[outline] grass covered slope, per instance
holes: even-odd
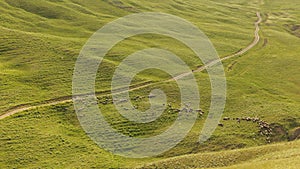
[[[256,20],[255,11],[256,4],[245,1],[240,3],[233,2],[226,5],[217,2],[209,1],[198,3],[191,1],[182,2],[180,1],[172,1],[156,3],[145,1],[95,1],[91,0],[83,1],[77,0],[55,1],[39,1],[29,0],[25,2],[18,0],[1,0],[0,5],[1,16],[0,25],[0,29],[2,33],[0,41],[1,81],[0,89],[1,93],[0,108],[1,113],[6,110],[15,106],[23,104],[30,104],[63,96],[71,95],[71,83],[73,70],[76,59],[82,47],[91,35],[105,24],[113,20],[134,12],[164,12],[176,15],[192,22],[207,34],[211,39],[221,56],[235,52],[248,44],[252,40],[253,25],[253,21]],[[119,60],[112,62],[106,62],[105,68],[106,74],[113,74],[108,72],[114,71],[111,68],[115,66],[129,53],[145,47],[166,47],[173,52],[180,53],[182,58],[189,58],[190,52],[178,42],[162,37],[152,38],[152,41],[147,37],[138,37],[129,39],[113,49],[107,59],[114,59],[116,55]],[[99,84],[104,84],[96,89],[100,90],[105,90],[109,85],[109,77],[99,77]],[[200,63],[192,63],[188,66],[195,67]],[[179,45],[169,46],[169,43]],[[126,7],[131,6],[135,9],[127,8]]]
[[[72,105],[68,104],[62,104],[62,105],[40,108],[33,111],[27,111],[17,115],[12,116],[0,121],[1,129],[1,145],[0,150],[1,154],[0,164],[1,168],[35,168],[39,167],[48,168],[74,168],[78,167],[83,168],[131,168],[135,167],[150,168],[195,168],[226,167],[233,168],[244,167],[253,168],[257,167],[262,168],[280,168],[284,165],[296,168],[299,163],[300,154],[299,153],[300,145],[299,141],[284,143],[280,143],[243,149],[233,150],[227,150],[215,152],[193,154],[169,158],[162,156],[156,158],[134,159],[123,158],[112,154],[100,148],[92,141],[88,137],[81,128],[74,113]],[[132,130],[131,135],[139,134],[138,130]],[[181,145],[175,149],[186,149]]]
[[[254,23],[257,19],[255,13],[260,10],[264,21],[261,25],[261,41],[257,46],[242,56],[224,62],[228,85],[226,109],[223,115],[231,118],[246,117],[259,117],[272,125],[274,132],[270,142],[286,141],[295,129],[300,126],[299,69],[300,40],[296,29],[299,24],[299,2],[294,0],[283,1],[245,1],[231,0],[226,2],[220,1],[208,1],[200,2],[191,0],[185,1],[177,0],[162,2],[130,0],[118,1],[72,0],[58,1],[48,0],[39,1],[1,0],[0,5],[0,29],[1,33],[0,40],[0,112],[4,113],[7,109],[20,104],[31,104],[58,97],[71,95],[71,84],[73,68],[78,54],[81,48],[92,33],[108,22],[133,12],[152,11],[171,13],[191,21],[207,34],[222,57],[235,52],[248,45],[253,39]],[[257,168],[289,166],[296,165],[299,158],[299,142],[258,147],[253,146],[266,145],[266,136],[259,135],[259,126],[255,123],[243,121],[239,124],[236,120],[221,121],[225,127],[218,127],[211,138],[203,144],[198,144],[197,140],[206,116],[199,117],[194,127],[184,140],[173,149],[155,158],[139,160],[122,158],[111,154],[101,149],[85,135],[78,122],[72,104],[60,104],[53,106],[45,107],[19,113],[0,121],[1,128],[0,151],[1,155],[0,168],[40,167],[49,168],[73,168],[77,167],[88,168],[113,168],[142,166],[150,162],[187,154],[214,151],[221,151],[167,159],[153,164],[171,168],[177,166],[176,161],[182,161],[178,166],[191,164],[195,167],[240,167]],[[97,77],[97,91],[104,90],[109,88],[111,74],[123,58],[134,51],[150,47],[159,47],[166,48],[180,56],[192,69],[201,64],[195,57],[192,52],[179,42],[166,37],[146,35],[126,39],[111,50],[103,64],[103,74]],[[106,98],[101,96],[98,103],[106,116],[118,131],[134,137],[157,135],[173,123],[176,113],[164,114],[158,121],[145,125],[140,125],[126,121],[118,115],[112,104],[101,104]],[[201,108],[207,113],[210,101],[210,79],[204,71],[195,73],[201,94]],[[172,101],[179,96],[174,83],[167,83],[138,90],[131,95],[147,96],[152,87],[162,87]],[[136,77],[134,83],[138,84],[159,81],[168,77],[165,73],[152,71],[149,73],[143,72]],[[133,103],[145,110],[149,106],[148,99]],[[255,147],[254,148],[230,151],[223,150],[242,148]],[[202,163],[202,159],[212,159]],[[174,106],[178,106],[178,100],[175,101]],[[244,156],[237,157],[240,153]]]
[[[125,161],[125,159],[115,156],[101,149],[92,141],[88,137],[81,128],[78,122],[71,105],[61,105],[36,110],[32,112],[28,112],[12,117],[0,121],[1,127],[1,145],[0,150],[1,154],[0,164],[1,168],[20,168],[24,167],[29,168],[74,168],[78,167],[83,168],[116,168],[120,166],[132,166],[136,163],[140,163],[143,161],[133,160]]]
[[[255,169],[253,168],[280,169],[286,168],[295,169],[299,167],[300,161],[300,141],[294,141],[296,142],[283,143],[257,147],[252,148],[235,150],[218,152],[208,153],[204,153],[182,156],[172,158],[148,164],[137,168],[154,168],[158,169],[177,168],[206,168],[231,169],[238,168]]]

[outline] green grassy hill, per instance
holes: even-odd
[[[221,57],[234,53],[250,44],[253,39],[254,23],[257,19],[256,12],[260,11],[263,17],[260,34],[261,40],[258,45],[244,55],[224,61],[228,86],[226,106],[224,116],[232,118],[249,117],[259,117],[270,124],[274,132],[270,139],[272,145],[262,146],[268,143],[266,136],[259,134],[259,126],[255,123],[243,121],[239,124],[235,120],[223,121],[224,127],[218,127],[211,138],[203,144],[196,143],[206,116],[199,117],[194,127],[184,140],[173,149],[155,158],[139,159],[128,159],[113,155],[103,150],[87,137],[80,126],[71,103],[66,103],[25,111],[0,120],[1,129],[0,168],[77,168],[121,168],[147,165],[172,168],[177,165],[174,161],[182,161],[180,165],[186,166],[190,159],[192,167],[271,168],[296,165],[299,160],[299,142],[274,144],[278,142],[287,141],[295,129],[300,126],[300,87],[299,60],[300,47],[299,31],[300,3],[295,0],[282,1],[254,0],[207,1],[179,0],[161,1],[119,0],[25,0],[0,0],[0,115],[13,107],[23,105],[37,105],[48,100],[71,97],[73,67],[81,48],[93,33],[107,23],[130,13],[152,11],[170,13],[188,20],[200,28],[210,39]],[[118,44],[109,52],[101,66],[105,68],[98,72],[96,90],[100,92],[109,89],[113,71],[125,57],[135,51],[151,47],[157,47],[170,50],[182,58],[193,69],[202,64],[188,48],[176,40],[166,37],[154,35],[142,35],[127,39]],[[100,103],[105,97],[99,95],[99,104],[109,121],[118,131],[131,136],[149,136],[158,134],[171,124],[177,116],[174,112],[166,113],[157,121],[144,125],[130,122],[118,115],[112,104],[105,105]],[[206,72],[195,73],[201,94],[201,108],[207,113],[210,101],[210,82]],[[175,107],[179,105],[177,86],[174,82],[151,86],[135,91],[133,95],[147,96],[149,90],[158,87],[164,89]],[[136,76],[132,85],[156,82],[170,77],[164,73],[153,70],[149,73],[143,72]],[[133,103],[146,110],[149,105],[148,99]],[[199,161],[208,158],[213,160],[202,165]],[[247,148],[242,150],[224,151],[238,148]],[[241,158],[236,156],[242,152]],[[215,166],[213,158],[217,158]],[[196,154],[182,157],[187,154]]]
[[[115,1],[95,1],[91,0],[85,1],[74,0],[58,1],[40,1],[30,0],[25,2],[14,0],[0,1],[1,19],[1,32],[2,32],[0,49],[1,53],[1,75],[3,85],[1,85],[1,102],[0,107],[1,113],[10,108],[22,104],[30,104],[63,96],[71,95],[71,83],[74,66],[77,57],[82,47],[90,36],[105,24],[119,17],[127,15],[135,11],[122,8],[115,4]],[[242,11],[236,10],[230,10],[232,6],[214,2],[193,3],[193,1],[184,3],[173,1],[159,3],[154,3],[143,1],[124,1],[122,6],[133,6],[138,11],[159,11],[177,15],[192,22],[203,30],[210,37],[221,56],[232,53],[247,45],[252,40],[253,22],[256,18],[255,12],[250,10],[256,5],[250,3],[247,12],[241,16]],[[114,48],[107,59],[113,59],[116,54],[120,60],[129,54],[127,53],[143,48],[155,46],[160,47],[167,47],[172,51],[185,57],[193,54],[176,42],[171,42],[177,44],[172,47],[168,46],[170,42],[168,38],[164,37],[157,37],[150,41],[143,37],[135,37],[123,42]],[[102,83],[101,90],[107,89],[109,77],[102,77],[105,79],[99,79]],[[211,6],[213,11],[221,13],[227,17],[207,12],[207,6]],[[106,72],[111,72],[114,65],[110,62],[105,62],[107,68]],[[200,63],[190,63],[190,66],[196,67]],[[237,27],[236,23],[243,23],[242,27]],[[245,2],[235,6],[243,6],[246,2]],[[180,9],[186,9],[179,13]],[[199,10],[195,14],[195,8]]]
[[[277,169],[288,168],[295,169],[299,167],[300,161],[300,144],[299,140],[294,142],[286,143],[279,143],[271,145],[257,147],[251,148],[234,150],[218,152],[208,153],[202,153],[190,155],[181,156],[158,161],[159,162],[150,163],[138,168],[165,168],[163,169],[172,168],[172,169],[179,168],[210,168],[227,169],[242,168],[251,169],[256,168],[273,169]]]

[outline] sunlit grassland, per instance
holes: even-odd
[[[72,75],[76,59],[82,47],[93,32],[99,29],[105,24],[120,17],[134,12],[130,10],[125,10],[107,1],[80,1],[76,0],[68,1],[22,1],[14,0],[12,1],[1,1],[1,31],[3,35],[1,38],[1,80],[1,113],[10,108],[22,104],[29,104],[62,96],[71,95],[71,87]],[[173,1],[156,3],[145,1],[129,1],[124,3],[124,5],[134,6],[139,12],[164,12],[176,15],[185,19],[191,22],[200,28],[211,39],[221,57],[235,52],[249,44],[252,39],[253,26],[253,22],[257,19],[255,15],[256,3],[250,3],[241,11],[237,9],[246,3],[246,2],[229,5],[224,5],[220,3],[209,1],[198,3],[192,1],[188,2]],[[190,51],[188,48],[183,46],[181,42],[165,37],[147,38],[152,35],[146,35],[131,38],[112,49],[111,55],[119,59],[123,58],[131,52],[148,47],[156,47],[165,48],[179,55],[188,62],[192,69],[201,64]],[[101,72],[98,73],[99,77],[98,81],[100,85],[97,90],[106,90],[109,85],[108,81],[112,74],[113,69],[121,60],[113,60],[116,62],[105,62],[102,69],[107,77],[101,78]],[[112,58],[108,55],[108,61]]]
[[[244,1],[232,0],[225,3],[221,1],[186,1],[176,0],[163,2],[159,1],[122,1],[124,6],[129,6],[133,8],[121,8],[119,3],[112,3],[112,1],[76,0],[61,1],[57,0],[40,1],[0,0],[1,23],[0,50],[0,112],[4,113],[7,109],[20,104],[30,104],[71,94],[71,87],[73,69],[80,50],[92,33],[110,21],[134,12],[150,11],[170,13],[188,20],[197,26],[209,37],[221,57],[233,53],[250,44],[253,38],[254,23],[257,19],[255,12],[260,11],[264,20],[261,24],[260,43],[244,55],[224,61],[227,80],[227,99],[224,117],[258,117],[270,123],[275,123],[283,127],[285,131],[290,132],[296,127],[300,126],[300,95],[299,91],[300,82],[299,65],[300,41],[296,31],[291,30],[291,26],[299,24],[299,2],[295,0],[284,1]],[[256,123],[229,121],[222,121],[225,127],[218,127],[211,138],[203,144],[196,143],[206,116],[199,117],[188,136],[174,148],[155,158],[143,159],[128,159],[113,155],[100,148],[85,135],[78,122],[71,103],[35,109],[17,114],[0,121],[1,127],[1,156],[0,165],[4,168],[21,167],[68,168],[112,168],[142,166],[151,162],[160,161],[154,165],[172,168],[191,165],[195,168],[200,167],[259,168],[282,168],[282,166],[297,166],[299,159],[299,142],[279,144],[257,147],[266,144],[265,137],[260,135]],[[179,56],[193,69],[202,64],[196,57],[194,53],[180,42],[168,37],[147,34],[129,38],[116,45],[107,55],[99,70],[96,85],[97,92],[109,89],[112,74],[122,59],[135,51],[151,47],[165,48]],[[163,131],[175,121],[176,113],[166,113],[155,122],[144,125],[132,123],[119,115],[112,104],[99,104],[108,121],[120,132],[135,137],[156,135]],[[167,94],[174,107],[179,106],[177,86],[174,81],[141,89],[130,93],[132,98],[137,95],[147,97],[152,88],[161,87]],[[201,107],[207,114],[210,102],[210,82],[206,72],[194,73],[198,83],[201,96]],[[135,77],[132,83],[156,82],[170,78],[165,72],[154,71],[142,72]],[[132,102],[142,110],[149,108],[149,99]],[[225,151],[238,148],[246,148],[241,150]],[[99,95],[99,101],[104,98]],[[286,138],[278,141],[286,141]]]
[[[245,168],[249,169],[258,168],[271,168],[278,169],[287,168],[296,169],[299,165],[299,141],[288,143],[280,143],[272,145],[262,146],[251,148],[227,151],[194,154],[171,158],[153,163],[149,163],[148,165],[140,166],[140,168],[198,168],[215,168],[222,169]]]

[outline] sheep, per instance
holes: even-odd
[[[219,123],[218,126],[223,127],[225,126],[221,123]]]
[[[225,117],[224,116],[223,120],[227,121],[231,119],[229,117]]]
[[[248,118],[247,116],[246,121],[251,121],[252,120],[249,116]]]
[[[204,112],[200,109],[196,109],[198,110],[194,110],[199,113],[203,113],[204,115]]]
[[[180,112],[180,109],[174,109],[172,110],[176,113]]]
[[[148,98],[152,98],[157,97],[155,95],[151,94],[148,96]]]
[[[181,111],[181,112],[185,112],[183,111],[188,112],[188,108],[184,107]]]
[[[260,121],[259,120],[259,118],[254,118],[252,119],[253,123]]]
[[[126,99],[120,99],[118,103],[122,103],[127,102],[129,101]]]

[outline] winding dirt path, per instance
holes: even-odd
[[[259,25],[262,21],[261,15],[258,11],[256,14],[258,18],[258,20],[253,24],[255,25],[254,40],[245,48],[231,55],[226,56],[218,60],[215,60],[205,65],[200,67],[193,72],[199,72],[200,72],[218,63],[219,62],[230,59],[231,58],[241,55],[245,53],[251,49],[255,46],[257,45],[260,40],[259,32],[260,30]],[[174,77],[175,80],[180,79],[191,74],[192,72],[188,72]]]
[[[260,24],[262,20],[261,16],[259,12],[256,13],[258,19],[255,23],[255,26],[254,39],[251,44],[250,44],[245,48],[233,54],[211,62],[205,65],[198,68],[197,70],[193,71],[194,72],[200,72],[222,61],[241,55],[245,53],[257,45],[260,40],[259,31],[260,30],[259,25]],[[24,105],[16,106],[16,107],[9,110],[7,112],[0,116],[0,120],[20,112],[41,107],[49,106],[59,104],[70,102],[72,102],[72,96],[63,96],[65,97],[60,97],[58,98],[45,101],[47,103],[42,103],[34,106],[30,105]],[[157,83],[153,83],[151,84],[147,84],[131,88],[132,89],[126,90],[121,90],[119,93],[125,92],[132,91],[153,85]],[[187,72],[189,73],[184,73],[173,78],[165,81],[169,81],[176,80],[180,79],[191,74],[193,72]],[[97,95],[106,95],[108,94],[104,94],[106,92]],[[163,82],[158,82],[158,83],[162,83]]]

